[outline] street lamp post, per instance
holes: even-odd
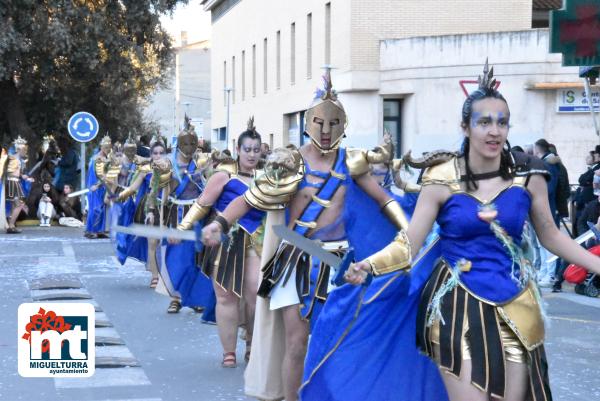
[[[225,146],[226,150],[228,148],[229,138],[229,134],[230,114],[230,96],[232,89],[231,87],[226,87],[224,90],[226,94],[226,131]]]

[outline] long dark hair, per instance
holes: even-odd
[[[478,101],[487,98],[499,99],[505,102],[508,106],[507,102],[500,92],[493,88],[481,88],[471,93],[464,102],[462,110],[462,120],[461,125],[463,129],[467,129],[471,123],[473,104]],[[470,167],[469,162],[470,141],[468,137],[465,137],[461,150],[465,160],[466,180],[467,191],[478,189],[477,181]],[[512,178],[513,162],[510,150],[510,145],[507,139],[501,154],[500,167],[499,171],[502,178],[506,180]]]

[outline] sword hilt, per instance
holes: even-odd
[[[354,248],[350,247],[342,259],[342,261],[338,267],[335,275],[331,281],[331,283],[339,287],[346,284],[345,274],[350,266],[354,260],[355,255]],[[373,276],[370,273],[363,284],[363,286],[368,286],[372,281]]]
[[[598,241],[600,241],[600,231],[593,223],[588,221],[587,224],[590,230],[595,236]]]

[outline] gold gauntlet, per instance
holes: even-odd
[[[122,202],[129,198],[131,196],[136,192],[133,188],[129,187],[126,187],[120,192],[117,198],[117,201]]]
[[[380,251],[367,258],[366,260],[370,265],[373,271],[373,275],[377,276],[395,271],[409,268],[412,261],[411,250],[409,240],[405,232],[404,231],[400,231],[392,242]]]
[[[195,202],[193,204],[177,227],[178,230],[190,230],[195,222],[199,221],[203,218],[210,212],[211,206],[207,206],[201,205]]]
[[[399,231],[408,229],[408,221],[401,207],[398,202],[394,199],[390,199],[382,206],[381,210],[384,214],[394,225]]]

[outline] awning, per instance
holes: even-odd
[[[531,90],[547,90],[568,89],[572,88],[576,89],[580,88],[584,88],[584,84],[582,80],[578,82],[543,82],[526,84],[524,89]],[[592,85],[592,87],[600,87],[600,85]]]

